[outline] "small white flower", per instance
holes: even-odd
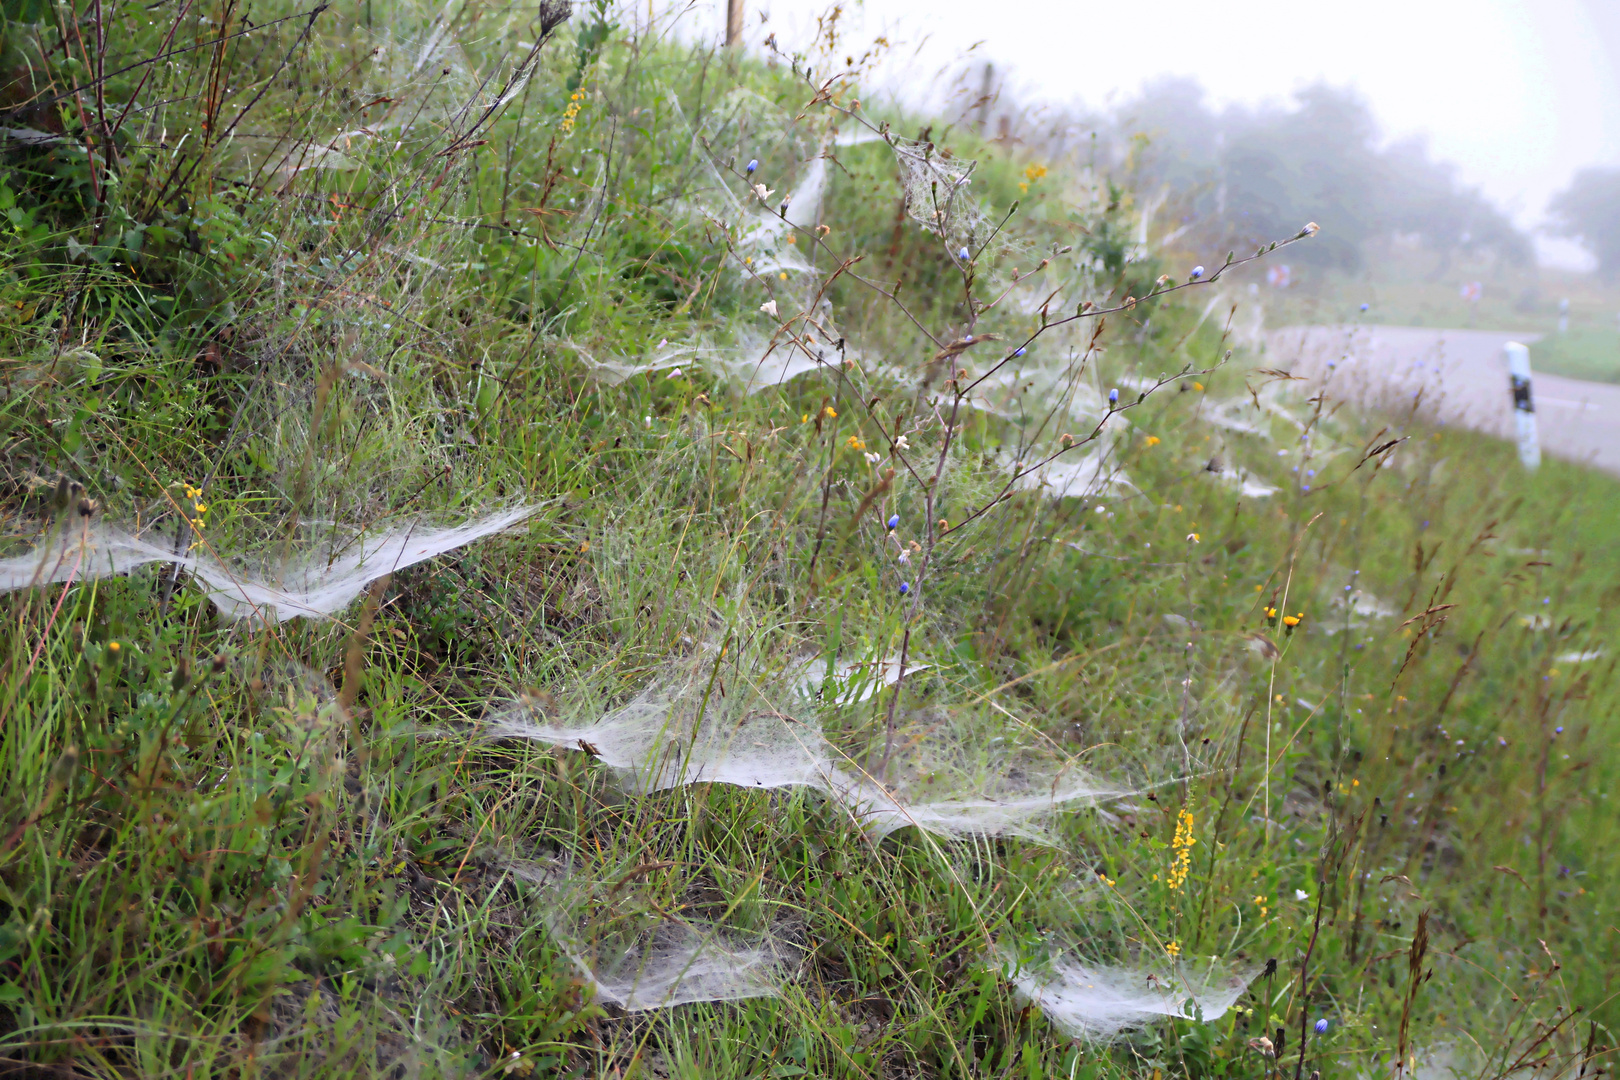
[[[666,378],[670,379],[679,378],[682,374],[682,369],[678,366],[671,369],[666,377]]]
[[[907,437],[903,435],[901,435],[896,438],[895,443],[896,448],[903,451],[910,449],[909,443]]]
[[[652,425],[652,419],[650,415],[646,415],[644,418],[644,423],[647,428],[650,428]]]
[[[1295,893],[1296,900],[1303,901],[1309,899],[1309,893],[1303,890],[1297,889],[1296,888]]]
[[[778,316],[778,308],[774,299],[766,302],[760,306],[759,310],[773,317],[774,318]]]
[[[766,201],[774,194],[774,190],[768,190],[763,183],[753,185],[753,190],[761,201]]]
[[[864,456],[868,463],[874,465],[878,463],[881,459],[881,455],[874,452],[868,452],[864,454]]]
[[[909,564],[910,560],[909,552],[901,551],[897,557],[897,561],[902,564]]]

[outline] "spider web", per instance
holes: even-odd
[[[977,162],[957,158],[932,143],[891,137],[889,141],[901,170],[901,180],[908,214],[921,225],[953,245],[963,245],[975,250],[987,241],[992,231],[992,223],[968,191]]]

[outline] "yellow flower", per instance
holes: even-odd
[[[1194,389],[1201,392],[1205,389],[1204,385],[1200,382],[1195,381],[1193,384]]]
[[[1167,878],[1167,883],[1172,892],[1179,891],[1184,883],[1190,869],[1190,858],[1191,850],[1198,841],[1193,834],[1195,819],[1191,811],[1184,808],[1178,814],[1176,829],[1171,842],[1173,857]]]
[[[1146,440],[1146,446],[1151,447],[1160,443],[1161,439],[1156,436],[1148,436]]]
[[[826,406],[823,411],[828,418],[836,418],[838,414],[834,408],[830,406]]]
[[[1034,181],[1045,177],[1048,171],[1045,166],[1037,164],[1030,164],[1024,171],[1024,175],[1028,181]]]
[[[788,276],[784,270],[779,273],[779,280],[786,280]]]
[[[1181,949],[1178,941],[1172,941],[1166,946],[1166,950],[1172,959],[1179,957]]]
[[[847,445],[850,449],[859,451],[865,449],[865,445],[863,441],[856,436],[852,435],[847,440]]]

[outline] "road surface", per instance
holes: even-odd
[[[1444,424],[1463,426],[1509,439],[1515,434],[1504,346],[1508,341],[1532,342],[1537,336],[1488,331],[1379,326],[1317,326],[1285,328],[1269,332],[1263,366],[1292,372],[1329,385],[1333,396],[1363,405],[1404,410],[1416,401],[1420,409]],[[1532,395],[1543,453],[1620,475],[1620,386],[1532,373]]]

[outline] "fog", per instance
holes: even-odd
[[[1474,190],[1523,232],[1541,265],[1582,270],[1595,265],[1589,248],[1547,231],[1549,203],[1584,166],[1620,166],[1620,5],[1592,0],[1374,0],[1356,5],[1284,3],[1279,0],[1237,0],[1217,5],[1174,0],[1150,6],[1031,3],[988,5],[960,0],[866,0],[844,6],[842,46],[857,52],[880,35],[892,44],[873,79],[883,90],[915,105],[942,108],[978,94],[978,82],[955,78],[966,69],[993,65],[999,107],[1037,113],[1043,108],[1103,116],[1163,88],[1167,76],[1205,91],[1201,107],[1220,115],[1263,115],[1300,107],[1301,91],[1320,96],[1323,85],[1367,112],[1370,142],[1451,165],[1457,186]],[[819,0],[747,0],[747,40],[755,47],[771,33],[785,50],[807,47],[829,5]],[[682,32],[717,33],[721,18],[714,2],[691,4]],[[661,13],[680,9],[659,0]]]

